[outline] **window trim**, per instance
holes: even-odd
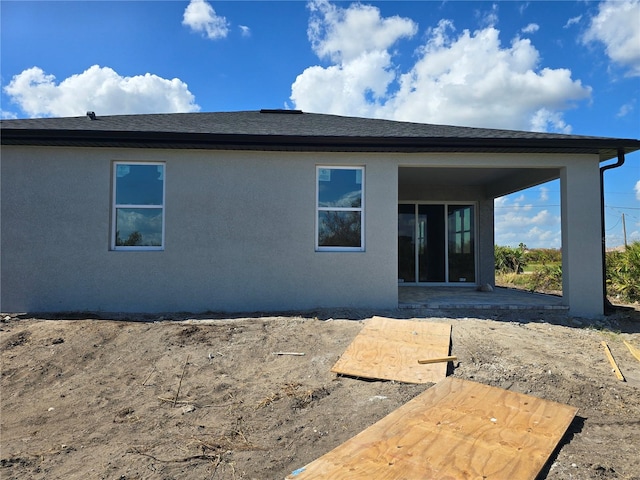
[[[112,164],[112,189],[111,212],[110,247],[111,251],[163,251],[165,248],[165,209],[166,199],[165,195],[166,189],[166,162],[150,161],[114,161]],[[117,170],[119,165],[132,165],[163,166],[162,205],[116,204]],[[162,218],[161,239],[161,245],[157,246],[120,246],[116,245],[117,225],[117,211],[124,208],[135,209],[160,209]]]
[[[314,240],[316,252],[365,252],[365,165],[316,165],[316,177],[315,181],[316,185],[315,220],[315,238]],[[360,207],[320,207],[320,171],[325,169],[338,170],[359,170],[361,173],[361,203]],[[360,212],[360,247],[331,246],[319,246],[319,215],[321,211],[344,212]]]

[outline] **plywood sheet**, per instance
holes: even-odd
[[[288,476],[289,480],[328,479],[336,480],[407,479],[489,479],[520,480],[535,479],[554,450],[577,412],[574,407],[464,380],[448,377],[337,448]]]
[[[331,372],[358,377],[393,380],[411,383],[435,383],[446,377],[447,363],[425,364],[418,364],[418,360],[445,356],[449,355],[451,331],[451,325],[447,324],[373,317],[366,322],[363,328],[333,367]]]

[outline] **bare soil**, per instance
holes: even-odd
[[[0,478],[14,479],[280,479],[336,447],[431,386],[375,381],[338,376],[329,370],[372,314],[452,324],[452,353],[460,359],[451,367],[451,375],[579,407],[578,415],[539,478],[550,479],[640,479],[640,364],[625,347],[623,339],[640,348],[640,307],[626,309],[597,322],[572,318],[563,312],[397,310],[385,312],[347,311],[319,311],[285,316],[254,314],[232,317],[217,315],[138,316],[74,314],[32,317],[7,315],[0,319],[0,344],[2,361]],[[600,342],[607,341],[626,379],[626,383],[615,378]],[[277,352],[301,353],[305,355],[273,355]]]

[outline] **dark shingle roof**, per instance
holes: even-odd
[[[439,151],[582,153],[600,154],[602,160],[615,157],[619,149],[627,153],[640,149],[640,140],[544,133],[437,125],[279,110],[260,111],[98,116],[93,120],[86,116],[81,117],[4,120],[0,122],[2,145],[98,146],[123,147],[288,150],[366,151],[428,152]]]

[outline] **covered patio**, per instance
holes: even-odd
[[[444,287],[403,286],[399,288],[399,308],[403,309],[422,308],[445,309],[497,309],[520,310],[569,310],[568,306],[562,304],[562,297],[553,295],[541,294],[506,288],[496,287],[490,292],[479,291],[474,288]]]

